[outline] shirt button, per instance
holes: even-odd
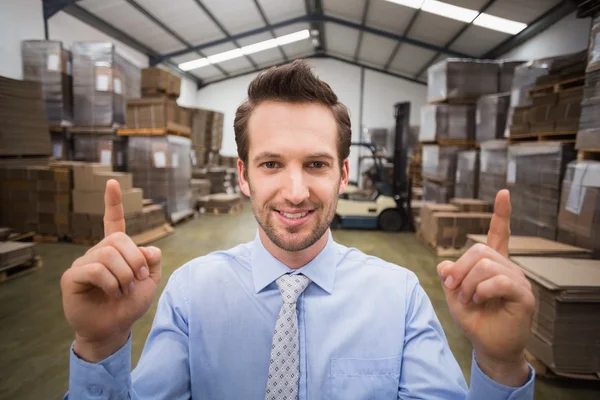
[[[96,396],[98,396],[102,394],[102,392],[103,392],[101,387],[97,385],[90,385],[88,388],[89,391],[91,395]]]

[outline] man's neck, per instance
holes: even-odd
[[[298,269],[304,266],[314,259],[323,249],[326,245],[329,237],[329,230],[311,246],[301,251],[293,252],[286,251],[277,246],[271,241],[263,230],[259,226],[259,236],[262,243],[265,248],[270,254],[289,268],[292,269]]]

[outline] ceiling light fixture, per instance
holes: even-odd
[[[478,26],[497,31],[514,35],[520,32],[527,27],[527,24],[495,16],[485,13],[479,13],[478,11],[450,4],[435,0],[386,0],[389,2],[401,5],[415,9],[420,9],[423,11],[467,23],[472,23]]]
[[[179,64],[178,67],[184,71],[187,71],[203,67],[252,54],[262,51],[307,39],[310,37],[310,31],[306,29],[301,31],[300,31],[250,45],[209,56],[205,58],[202,58],[186,62]]]

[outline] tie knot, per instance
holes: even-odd
[[[296,303],[298,298],[308,286],[311,282],[310,279],[305,276],[300,274],[294,275],[285,274],[278,278],[276,282],[280,290],[282,297],[284,303],[288,304],[292,304]]]

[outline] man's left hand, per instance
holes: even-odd
[[[443,286],[452,316],[465,332],[473,344],[476,360],[481,370],[492,379],[507,386],[520,387],[528,380],[529,368],[525,358],[525,348],[530,332],[535,300],[531,290],[531,285],[520,268],[508,259],[508,246],[510,234],[510,219],[511,213],[510,194],[506,189],[498,192],[487,238],[487,245],[479,244],[472,247],[456,262],[444,261],[437,266],[437,271],[443,282]]]

